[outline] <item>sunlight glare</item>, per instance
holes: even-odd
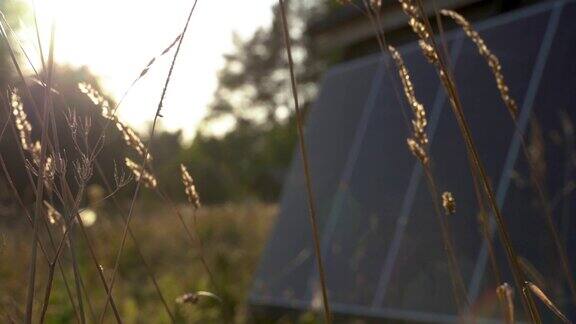
[[[118,0],[34,0],[43,41],[43,47],[47,48],[52,17],[56,19],[55,61],[77,67],[86,66],[98,76],[105,91],[118,100],[151,58],[157,56],[173,39],[180,32],[193,1],[174,0],[158,1]],[[200,0],[193,16],[181,50],[165,102],[161,126],[172,130],[182,129],[186,137],[190,138],[204,115],[217,85],[217,71],[224,65],[223,55],[233,50],[232,33],[236,31],[243,38],[248,37],[256,28],[270,23],[273,0],[258,0],[248,1]],[[130,93],[120,108],[119,115],[128,123],[142,131],[153,118],[171,59],[172,53],[160,59]],[[32,21],[23,31],[23,42],[34,58],[39,58]]]

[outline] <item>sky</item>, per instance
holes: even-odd
[[[118,100],[152,57],[156,56],[169,45],[182,29],[193,1],[175,0],[152,1],[146,0],[34,0],[43,37],[47,43],[53,16],[56,21],[55,56],[56,62],[79,67],[86,66],[99,78],[101,85],[107,94]],[[180,51],[164,103],[161,126],[171,130],[182,129],[186,138],[192,138],[212,99],[217,85],[217,73],[224,63],[223,55],[233,50],[232,37],[234,32],[247,39],[259,26],[268,26],[271,21],[271,8],[274,0],[199,0]],[[132,89],[120,108],[119,117],[137,129],[144,130],[153,119],[172,57],[172,52],[158,61],[143,79]],[[35,53],[33,26],[24,26],[23,44]]]

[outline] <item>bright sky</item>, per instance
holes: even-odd
[[[85,65],[100,78],[101,84],[108,93],[118,99],[151,58],[159,54],[182,29],[194,0],[168,0],[158,1],[136,0],[35,0],[41,28],[48,35],[52,15],[57,17],[55,56],[57,62],[80,66]],[[163,111],[162,126],[169,129],[182,129],[187,137],[192,136],[198,124],[203,117],[217,87],[217,71],[224,65],[223,55],[232,51],[232,35],[234,31],[245,37],[249,37],[256,28],[270,24],[272,0],[199,0],[182,46],[165,100]],[[120,108],[120,117],[133,126],[141,130],[153,119],[172,55],[167,55],[157,62],[148,74],[132,90]],[[26,37],[23,41],[29,45],[34,35],[26,32]]]

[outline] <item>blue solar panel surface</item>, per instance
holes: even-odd
[[[406,147],[410,114],[404,102],[394,68],[385,56],[377,55],[335,67],[325,75],[317,101],[308,116],[306,134],[321,232],[321,248],[326,267],[330,298],[335,312],[352,315],[438,322],[453,322],[457,320],[455,303],[451,297],[450,279],[439,228],[430,196],[419,165]],[[545,148],[543,157],[545,190],[554,206],[554,217],[567,244],[572,266],[576,269],[576,222],[570,217],[576,195],[570,190],[575,173],[574,140],[570,132],[570,121],[576,121],[576,4],[572,1],[555,1],[516,11],[475,25],[489,47],[499,58],[511,92],[519,107],[518,129],[522,131],[527,145],[540,140]],[[498,201],[510,226],[513,241],[518,253],[544,277],[547,290],[567,310],[569,295],[559,273],[559,265],[530,181],[530,172],[514,127],[498,92],[492,75],[473,43],[459,31],[446,34],[446,42],[458,89],[478,149],[497,194]],[[489,268],[486,242],[479,231],[477,205],[464,144],[449,105],[432,66],[427,62],[413,43],[400,49],[410,71],[418,99],[427,108],[432,166],[440,190],[453,191],[457,201],[457,214],[450,219],[459,265],[466,283],[472,312],[487,320],[499,318],[494,279]],[[278,219],[262,258],[250,296],[251,304],[299,308],[311,308],[318,302],[318,275],[314,261],[301,160],[297,151],[285,185]],[[495,235],[499,263],[504,271],[508,263]],[[506,281],[511,282],[510,274],[503,271]]]

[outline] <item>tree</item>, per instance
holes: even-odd
[[[273,20],[271,26],[258,29],[247,41],[234,36],[235,51],[225,57],[225,64],[219,75],[219,84],[214,96],[214,100],[196,138],[184,157],[197,178],[201,192],[209,202],[255,198],[273,201],[278,198],[283,180],[290,163],[296,137],[292,101],[279,8],[275,6],[273,10]],[[291,33],[301,105],[307,111],[316,92],[316,82],[325,63],[312,50],[305,32],[306,21],[325,6],[322,2],[291,1],[289,5]],[[220,123],[230,126],[224,135],[214,135],[213,128]]]
[[[225,65],[219,75],[219,85],[217,89],[208,115],[201,131],[206,131],[212,121],[219,119],[227,119],[235,125],[242,124],[249,124],[255,127],[273,127],[278,123],[285,121],[291,114],[291,98],[286,69],[287,65],[281,22],[277,5],[273,9],[273,20],[270,27],[258,29],[249,40],[244,41],[237,36],[234,36],[235,52],[225,56]],[[308,4],[291,1],[289,8],[292,19],[290,23],[293,49],[296,62],[296,71],[299,83],[303,107],[307,107],[315,92],[315,84],[322,66],[322,61],[312,52],[304,31],[306,21],[319,9]]]

